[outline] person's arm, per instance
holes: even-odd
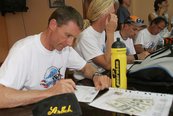
[[[110,70],[111,66],[111,47],[114,41],[114,33],[117,26],[117,20],[118,20],[116,15],[114,14],[110,14],[109,17],[108,16],[106,23],[107,21],[106,28],[106,36],[107,40],[106,41],[106,49],[104,54],[96,57],[92,59],[94,63],[98,65],[107,70]]]
[[[150,53],[146,51],[143,52],[139,54],[129,55],[127,55],[127,63],[130,64],[134,63],[134,60],[144,60]]]
[[[136,51],[137,54],[139,54],[145,51],[145,48],[143,48],[142,44],[138,44],[134,45],[134,47]]]
[[[96,68],[94,68],[91,64],[87,63],[81,70],[81,71],[85,76],[86,77],[92,80],[93,80],[95,86],[97,90],[101,90],[100,89],[102,90],[111,86],[111,80],[108,76],[99,74],[99,75],[95,73],[98,73]]]
[[[3,108],[10,108],[20,106],[22,106],[34,103],[41,100],[51,96],[60,94],[65,93],[74,92],[75,84],[71,79],[64,79],[59,81],[52,87],[46,90],[30,90],[26,91],[22,90],[18,90],[4,86],[5,85],[0,84],[0,93],[1,91],[0,98],[0,109]]]

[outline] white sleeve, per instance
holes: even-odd
[[[23,51],[17,49],[15,50],[11,50],[11,51],[4,62],[5,63],[1,66],[0,71],[0,83],[4,85],[5,86],[17,89],[22,89],[26,80],[27,76],[27,71],[28,69],[26,67],[26,62],[27,62],[25,57],[27,53],[25,52],[21,52]]]
[[[99,45],[97,42],[98,41],[93,40],[93,38],[84,38],[80,39],[80,40],[78,44],[78,49],[80,49],[82,55],[85,60],[88,61],[94,58],[103,54],[104,54],[102,50],[101,52],[101,48],[100,50]]]
[[[129,44],[130,50],[130,54],[128,55],[132,55],[136,54],[135,47],[134,49],[134,44],[132,39],[131,38]]]
[[[70,48],[70,52],[68,58],[67,67],[71,69],[81,70],[86,64],[86,61],[74,50],[71,46]]]
[[[144,38],[143,33],[141,33],[139,32],[135,40],[135,45],[140,44],[144,45]]]

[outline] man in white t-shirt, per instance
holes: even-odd
[[[114,36],[115,42],[117,38],[121,38],[119,39],[126,45],[127,55],[127,63],[133,63],[135,59],[136,60],[141,60],[146,59],[144,58],[150,54],[147,52],[143,52],[140,54],[136,54],[136,52],[134,46],[133,40],[136,36],[138,34],[139,30],[146,27],[143,22],[145,21],[136,16],[131,16],[127,18],[126,18],[125,22],[122,24],[122,28],[118,31],[117,30],[114,34]]]
[[[151,53],[151,52],[155,51],[158,44],[159,43],[160,45],[159,40],[163,39],[161,37],[160,39],[159,33],[166,27],[167,23],[167,21],[162,17],[158,17],[153,20],[152,21],[148,28],[141,30],[138,34],[135,40],[135,49],[137,53],[140,53],[144,51],[147,51]]]
[[[81,32],[78,38],[79,39],[77,45],[76,43],[75,49],[79,54],[81,56],[89,63],[90,63],[95,67],[96,67],[98,72],[101,73],[102,73],[106,70],[110,70],[111,64],[111,47],[114,40],[114,32],[116,28],[117,24],[117,18],[115,14],[114,13],[115,11],[114,6],[114,2],[111,0],[92,0],[88,8],[87,17],[88,22],[90,22],[90,24],[85,24],[90,26],[86,28],[85,28],[82,33]],[[84,75],[79,72],[75,72],[74,76],[77,80],[81,80],[84,79]],[[105,38],[106,36],[106,40]]]
[[[79,70],[88,78],[93,80],[96,89],[103,89],[109,87],[110,83],[109,77],[105,76],[100,77],[98,76],[93,76],[97,69],[86,63],[77,53],[71,46],[75,37],[80,33],[83,26],[83,20],[80,14],[73,8],[69,6],[60,6],[54,11],[50,17],[48,22],[48,26],[46,30],[39,34],[33,35],[20,40],[14,44],[9,53],[6,59],[2,65],[0,69],[0,108],[9,108],[34,103],[38,101],[46,98],[52,96],[65,93],[69,93],[74,92],[76,86],[74,82],[70,79],[65,79],[65,72],[66,68],[69,68]]]

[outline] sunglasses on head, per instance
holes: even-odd
[[[126,24],[139,23],[144,23],[144,20],[143,20],[139,18],[138,17],[135,21],[130,18],[126,19],[125,22]]]
[[[144,23],[144,20],[143,20],[139,18],[137,18],[136,21],[138,23]]]

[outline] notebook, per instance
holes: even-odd
[[[92,102],[89,105],[94,107],[109,111],[122,113],[131,115],[148,116],[168,116],[170,108],[172,104],[173,96],[170,94],[165,94],[149,92],[134,91],[130,90],[126,90],[115,88],[109,88],[109,91],[108,91],[103,95],[96,99]]]

